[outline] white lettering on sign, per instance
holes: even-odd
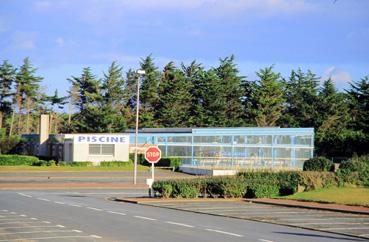
[[[108,144],[113,144],[118,143],[125,144],[129,144],[129,136],[127,135],[78,135],[74,137],[74,142],[77,143],[89,143]]]
[[[146,155],[148,158],[154,158],[160,156],[160,152],[147,152]]]

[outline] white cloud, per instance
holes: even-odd
[[[322,78],[321,76],[321,81],[324,81],[330,78],[331,78],[334,83],[339,87],[347,85],[347,84],[352,82],[352,78],[350,74],[346,71],[342,69],[332,66],[332,67],[327,68],[324,72]]]
[[[36,48],[36,41],[38,37],[38,33],[36,32],[29,32],[17,31],[13,34],[10,47],[11,49],[24,50],[32,50]]]

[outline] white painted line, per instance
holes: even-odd
[[[56,227],[65,228],[65,226],[61,225],[56,225]]]
[[[5,224],[19,224],[20,223],[25,224],[34,223],[38,223],[35,221],[30,222],[22,221],[17,221],[13,222],[1,222],[0,225]]]
[[[49,199],[41,198],[36,198],[39,200],[49,202],[51,201]]]
[[[62,202],[56,201],[53,203],[64,205],[66,203]]]
[[[265,242],[273,242],[275,241],[269,240],[261,239],[257,239],[260,241]]]
[[[95,238],[101,239],[103,237],[96,235],[90,235],[90,237]]]
[[[32,220],[39,220],[36,218],[29,218]]]
[[[102,211],[102,209],[91,207],[85,207],[88,209],[98,211]]]
[[[111,211],[107,211],[108,213],[120,215],[127,215],[124,213]]]
[[[43,223],[50,224],[52,222],[47,221],[43,221]]]
[[[82,207],[82,206],[74,204],[66,204],[73,207]]]
[[[56,236],[52,237],[45,237],[31,238],[27,238],[27,240],[44,240],[57,239],[74,238],[89,238],[92,236]],[[24,241],[25,239],[23,238],[21,239],[13,239],[10,241]],[[9,239],[5,240],[0,240],[1,242],[4,241],[9,241]],[[99,237],[95,237],[93,238],[97,238]]]
[[[26,197],[31,197],[33,196],[22,193],[17,193],[20,195]]]
[[[3,229],[18,229],[33,228],[49,228],[53,227],[54,228],[58,226],[45,226],[41,225],[39,226],[25,226],[9,227],[0,227]]]
[[[142,216],[133,216],[133,217],[141,219],[149,220],[154,221],[158,219],[156,219]]]
[[[16,214],[16,212],[10,212],[10,214]]]
[[[73,232],[82,233],[82,231],[78,230],[72,230]]]
[[[4,212],[8,212],[8,210],[1,210]]]
[[[204,229],[207,231],[214,232],[218,233],[225,234],[238,237],[243,237],[243,235],[232,233],[224,231],[218,230],[208,229]]]
[[[23,214],[21,215],[19,216],[21,217],[26,217],[28,216]]]
[[[170,224],[175,225],[186,227],[193,228],[194,228],[194,226],[186,224],[169,221],[164,222]]]
[[[345,227],[347,228],[324,228],[324,230],[368,230],[369,228],[369,227],[350,227],[352,228],[348,227],[349,228]]]

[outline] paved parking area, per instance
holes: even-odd
[[[0,210],[0,241],[37,241],[41,240],[54,241],[97,241],[101,239],[99,235],[87,234],[82,231],[75,228],[69,228],[63,225],[59,224],[55,224],[50,221],[44,220],[41,218],[29,217],[28,215],[6,210]]]
[[[273,223],[325,231],[357,236],[369,239],[369,215],[364,215],[329,211],[310,209],[286,207],[281,206],[251,203],[244,201],[218,202],[193,202],[178,202],[175,201],[166,203],[160,202],[148,202],[144,204],[189,211],[230,217],[244,219]]]

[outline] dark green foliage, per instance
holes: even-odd
[[[65,166],[80,167],[91,167],[93,166],[93,162],[85,161],[81,162],[77,162],[78,161],[74,162],[59,162],[58,165],[61,166]]]
[[[15,155],[0,155],[0,166],[8,166],[27,165],[31,165],[34,163],[38,162],[39,160],[38,158],[33,156]]]
[[[4,154],[13,153],[13,152],[20,143],[21,141],[21,137],[19,136],[10,136],[10,137],[5,134],[6,129],[0,129],[0,154]]]
[[[331,172],[325,172],[309,171],[299,172],[300,179],[299,186],[299,190],[302,191],[307,191],[316,189],[321,188],[323,188],[331,186],[337,186],[337,176],[335,173]]]
[[[279,186],[276,184],[265,184],[259,183],[261,184],[256,184],[253,186],[247,187],[247,189],[245,197],[250,198],[271,198],[279,195]]]
[[[351,184],[369,186],[369,155],[365,155],[367,156],[355,157],[343,162],[340,166],[337,172],[337,173],[339,180],[340,185],[349,184]]]
[[[54,160],[38,160],[36,161],[35,161],[30,165],[35,166],[51,166],[56,164]]]
[[[129,167],[133,165],[134,164],[130,161],[126,162],[118,161],[105,161],[107,162],[103,161],[105,162],[100,162],[100,166],[103,167]]]
[[[333,171],[334,167],[333,161],[330,160],[324,157],[314,157],[304,162],[303,169],[305,171]]]

